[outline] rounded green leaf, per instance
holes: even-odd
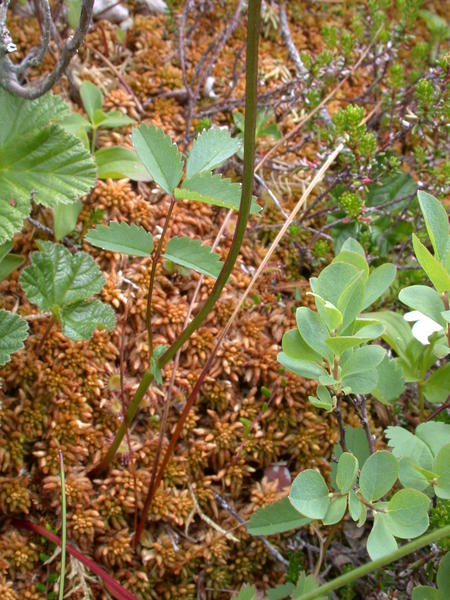
[[[398,362],[398,359],[393,359],[385,355],[384,360],[377,366],[378,380],[375,389],[371,392],[378,400],[384,404],[390,404],[399,398],[405,388],[405,384],[403,376],[403,372]]]
[[[282,342],[282,349],[285,354],[290,357],[302,360],[312,361],[318,363],[322,363],[322,357],[311,348],[302,338],[297,328],[289,330],[283,335]]]
[[[345,452],[340,456],[337,468],[336,483],[341,493],[347,493],[352,487],[356,479],[359,467],[357,458],[352,454],[348,452]]]
[[[448,397],[450,385],[450,363],[445,363],[437,369],[427,378],[422,387],[423,394],[430,403],[444,403]]]
[[[319,314],[306,307],[299,307],[296,312],[296,319],[299,332],[305,342],[317,353],[326,358],[329,363],[333,363],[333,353],[325,341],[329,334],[328,330],[321,318]]]
[[[445,309],[445,307],[438,293],[433,288],[422,285],[415,285],[403,288],[399,294],[399,300],[411,308],[422,313],[440,325],[445,326],[446,323],[441,314]]]
[[[250,519],[247,526],[247,531],[252,535],[271,535],[299,528],[311,522],[311,519],[300,514],[293,506],[288,498],[284,498],[274,503],[259,509],[251,515]]]
[[[422,190],[417,194],[420,207],[422,211],[424,218],[428,234],[433,247],[434,252],[438,259],[445,258],[448,246],[449,232],[448,217],[446,211],[441,203],[433,196]]]
[[[450,598],[450,552],[447,552],[443,559],[441,561],[438,570],[436,580],[437,585],[439,590],[442,594],[444,598]]]
[[[94,246],[117,253],[121,253],[133,256],[148,257],[151,253],[153,249],[153,237],[141,226],[137,226],[133,224],[110,222],[108,226],[103,225],[99,225],[94,229],[90,229],[84,239]]]
[[[318,379],[322,376],[328,373],[316,363],[308,360],[302,360],[288,356],[283,352],[277,354],[277,358],[278,362],[287,369],[299,376],[311,379]]]
[[[94,155],[98,170],[98,175],[99,179],[117,179],[128,178],[134,181],[150,181],[151,178],[147,170],[135,152],[125,147],[117,146],[102,148],[96,151]]]
[[[103,102],[103,98],[102,94],[100,90],[96,85],[89,81],[83,81],[80,87],[80,93],[84,108],[90,120],[93,121],[95,111],[100,110]]]
[[[445,600],[445,598],[437,589],[430,586],[424,586],[420,585],[415,587],[412,591],[411,600]]]
[[[415,435],[426,443],[429,447],[435,456],[441,448],[450,442],[450,424],[437,421],[428,421],[419,425],[416,429]]]
[[[386,494],[392,487],[397,479],[398,473],[398,462],[391,452],[385,451],[379,451],[371,455],[362,467],[359,482],[360,490],[365,499],[369,501],[373,501],[377,500]]]
[[[364,506],[354,491],[350,490],[348,494],[348,505],[351,518],[355,521],[359,520],[363,511]]]
[[[397,542],[391,533],[384,514],[380,513],[376,513],[374,519],[374,524],[367,541],[367,550],[369,555],[372,560],[375,560],[393,552],[398,548]]]
[[[71,339],[76,340],[89,339],[97,328],[100,329],[113,330],[116,321],[114,311],[112,307],[98,300],[76,302],[63,308],[60,312],[60,317],[62,329],[65,336]]]
[[[374,269],[370,274],[364,290],[363,304],[361,310],[365,310],[367,308],[381,296],[389,287],[395,279],[396,271],[395,266],[389,263],[386,263]]]
[[[426,531],[429,525],[428,512],[430,505],[430,500],[423,492],[410,488],[406,488],[397,492],[388,502],[388,513],[390,530],[395,537],[406,538],[411,538],[419,536]]]
[[[335,524],[341,521],[344,516],[347,506],[347,496],[345,495],[332,500],[330,505],[323,519],[323,525],[330,525]]]
[[[28,325],[24,319],[6,310],[0,309],[0,366],[6,364],[10,359],[11,354],[23,348],[28,332]]]
[[[168,242],[163,256],[176,264],[196,271],[210,277],[217,278],[223,266],[223,264],[218,255],[214,253],[208,245],[204,245],[200,240],[194,239],[187,237],[173,237]]]
[[[404,487],[413,488],[421,491],[426,489],[430,484],[428,480],[423,473],[422,473],[415,467],[417,466],[411,458],[407,457],[402,457],[399,462],[399,479]]]
[[[413,434],[406,429],[399,426],[390,426],[385,429],[385,434],[389,441],[389,445],[392,449],[392,453],[398,458],[410,457],[414,463],[425,469],[432,469],[433,456],[429,446],[417,435]]]
[[[450,499],[450,444],[445,444],[439,451],[434,460],[432,470],[436,473],[438,478],[437,483],[434,487],[434,490],[437,496],[444,499]]]
[[[289,495],[289,499],[292,505],[300,512],[304,515],[312,519],[322,519],[325,515],[330,504],[329,491],[326,483],[321,474],[317,470],[309,469],[300,473],[293,481]]]

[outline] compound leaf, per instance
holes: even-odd
[[[219,275],[223,265],[218,255],[213,252],[209,246],[202,244],[200,240],[192,239],[188,237],[174,237],[167,243],[164,255],[165,258],[181,266],[191,269],[208,276],[215,278]]]
[[[126,254],[131,256],[148,257],[151,253],[153,249],[153,236],[145,230],[142,226],[130,225],[124,222],[119,223],[115,222],[110,222],[108,226],[103,225],[99,225],[94,229],[90,229],[84,239],[94,246],[113,252]]]
[[[299,528],[310,523],[311,519],[299,513],[293,506],[287,497],[265,507],[259,509],[251,515],[247,528],[248,533],[252,535],[270,535],[284,532],[293,529]]]
[[[230,133],[226,130],[220,129],[209,129],[201,133],[194,142],[186,163],[186,175],[188,179],[197,174],[212,170],[217,167],[236,152],[239,148],[240,144],[238,140],[231,137]]]
[[[138,128],[133,129],[132,134],[132,141],[139,157],[154,180],[161,188],[171,195],[181,180],[183,164],[181,155],[177,148],[168,135],[164,134],[162,130],[153,126],[142,125]]]
[[[20,317],[0,308],[0,366],[6,364],[10,359],[11,354],[23,348],[28,331],[28,325],[25,320]]]

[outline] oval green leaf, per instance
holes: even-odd
[[[386,494],[392,487],[397,479],[398,473],[398,461],[392,453],[387,451],[378,451],[371,455],[366,461],[361,470],[359,481],[360,490],[365,499],[371,502],[377,500]]]
[[[296,509],[304,515],[312,519],[322,519],[325,515],[330,504],[329,491],[326,483],[321,474],[317,470],[309,469],[300,473],[294,480],[292,484],[289,496],[289,500],[294,507]]]

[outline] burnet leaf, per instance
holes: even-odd
[[[371,502],[377,500],[383,496],[391,489],[398,477],[398,461],[392,453],[387,451],[379,451],[374,453],[367,459],[362,468],[359,479],[359,484],[360,490],[365,499]]]
[[[209,129],[201,133],[196,139],[193,144],[186,163],[186,176],[188,179],[197,174],[211,171],[222,163],[231,156],[236,153],[240,145],[239,141],[231,136],[228,130],[220,129]]]
[[[177,188],[174,193],[176,199],[184,199],[192,201],[197,201],[238,211],[240,206],[242,185],[240,183],[232,182],[230,179],[224,178],[217,174],[212,174],[207,172],[194,175],[190,178],[184,180],[180,188]],[[256,202],[256,197],[253,196],[250,211],[251,215],[259,213],[261,209]]]
[[[10,359],[11,354],[23,348],[28,332],[28,325],[24,319],[6,310],[0,309],[0,366],[6,364]]]
[[[139,157],[154,180],[166,193],[171,195],[181,180],[183,164],[181,155],[176,146],[169,137],[160,129],[153,126],[142,125],[132,130],[132,138],[133,144]]]
[[[312,519],[322,519],[326,514],[330,504],[329,492],[328,487],[322,475],[317,471],[313,469],[308,469],[301,472],[293,481],[289,495],[289,499],[292,505],[300,512],[304,515]]]
[[[219,275],[223,265],[218,255],[213,252],[209,246],[203,245],[201,241],[187,237],[175,237],[170,239],[166,246],[163,256],[178,265],[191,269],[208,276],[215,278]]]
[[[299,528],[310,523],[311,519],[299,513],[290,502],[288,498],[284,498],[276,502],[265,507],[259,509],[252,514],[247,525],[247,531],[252,535],[271,535]]]
[[[134,224],[130,225],[124,222],[110,222],[108,226],[103,225],[99,225],[95,228],[88,230],[85,240],[94,246],[114,252],[126,254],[131,256],[148,257],[153,250],[153,236],[142,227]]]

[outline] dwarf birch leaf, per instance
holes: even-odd
[[[367,550],[370,557],[373,561],[394,551],[398,548],[397,542],[390,532],[386,519],[384,517],[385,515],[380,513],[376,513],[374,519],[374,524],[367,541]]]
[[[93,334],[96,328],[110,330],[114,329],[115,323],[115,317],[114,310],[108,305],[98,300],[87,300],[73,303],[62,308],[60,312],[60,318],[63,334],[69,338],[75,340],[89,339]]]
[[[20,317],[0,308],[0,366],[6,364],[10,359],[11,354],[23,348],[28,331],[28,325],[25,320]]]
[[[304,515],[312,519],[322,519],[325,515],[330,504],[329,491],[326,483],[323,477],[318,471],[311,469],[307,469],[299,474],[294,480],[292,484],[289,496],[289,500],[294,507]]]
[[[238,211],[240,206],[242,185],[241,184],[222,177],[220,175],[207,173],[197,174],[188,179],[184,180],[180,188],[177,188],[174,193],[176,199],[184,199],[192,201],[197,201]],[[250,211],[251,214],[256,214],[261,211],[261,207],[256,204],[256,197],[253,196]]]
[[[345,495],[332,500],[330,505],[325,515],[322,520],[324,525],[330,525],[335,524],[342,520],[344,516],[347,506],[347,496]]]
[[[447,444],[440,449],[433,462],[433,471],[437,474],[438,478],[437,484],[434,486],[434,490],[437,496],[444,499],[450,499],[450,444]]]
[[[428,512],[430,504],[430,500],[423,492],[410,488],[406,488],[397,492],[388,502],[388,513],[387,513],[389,528],[393,535],[400,538],[413,538],[419,536],[427,530],[429,525]]]
[[[433,196],[423,191],[419,191],[417,195],[420,207],[422,211],[424,218],[428,234],[433,247],[434,253],[439,260],[443,259],[446,255],[449,235],[448,217],[444,208],[440,202]]]
[[[214,278],[217,278],[222,268],[223,264],[220,260],[219,256],[213,252],[209,246],[202,244],[200,240],[192,239],[188,237],[174,237],[167,243],[164,255],[165,258],[177,264]]]
[[[40,310],[51,310],[57,306],[61,308],[67,304],[86,299],[95,294],[100,292],[103,287],[105,280],[98,266],[89,254],[82,252],[73,255],[62,245],[39,241],[40,252],[34,252],[31,256],[31,264],[24,269],[20,277],[20,282],[29,301],[38,305]]]
[[[299,528],[310,523],[311,519],[299,513],[293,506],[287,497],[280,500],[258,510],[252,514],[247,525],[247,530],[250,535],[271,535]]]
[[[358,470],[358,461],[354,455],[348,452],[344,452],[339,458],[337,469],[336,480],[337,485],[340,492],[345,494],[351,489],[356,479]]]
[[[118,253],[126,254],[131,256],[148,257],[151,253],[153,249],[153,236],[145,230],[142,226],[130,225],[124,222],[119,223],[115,222],[110,222],[108,226],[102,225],[97,225],[95,229],[90,229],[84,239],[94,246],[107,250]]]
[[[226,130],[220,129],[209,129],[201,133],[194,142],[186,163],[186,175],[188,179],[197,174],[212,170],[217,167],[236,152],[239,148],[240,144],[238,140],[231,137],[230,133]]]
[[[138,128],[133,129],[132,134],[132,141],[139,157],[142,161],[151,176],[160,187],[169,194],[171,195],[181,180],[183,164],[181,155],[177,148],[168,135],[164,134],[162,130],[152,126],[142,125]]]
[[[419,585],[415,587],[412,591],[411,600],[445,600],[445,597],[441,594],[439,590],[430,586]]]
[[[369,501],[377,500],[383,496],[391,489],[398,477],[398,461],[392,453],[387,451],[378,451],[371,455],[364,464],[361,470],[359,481],[360,490],[365,499]]]

